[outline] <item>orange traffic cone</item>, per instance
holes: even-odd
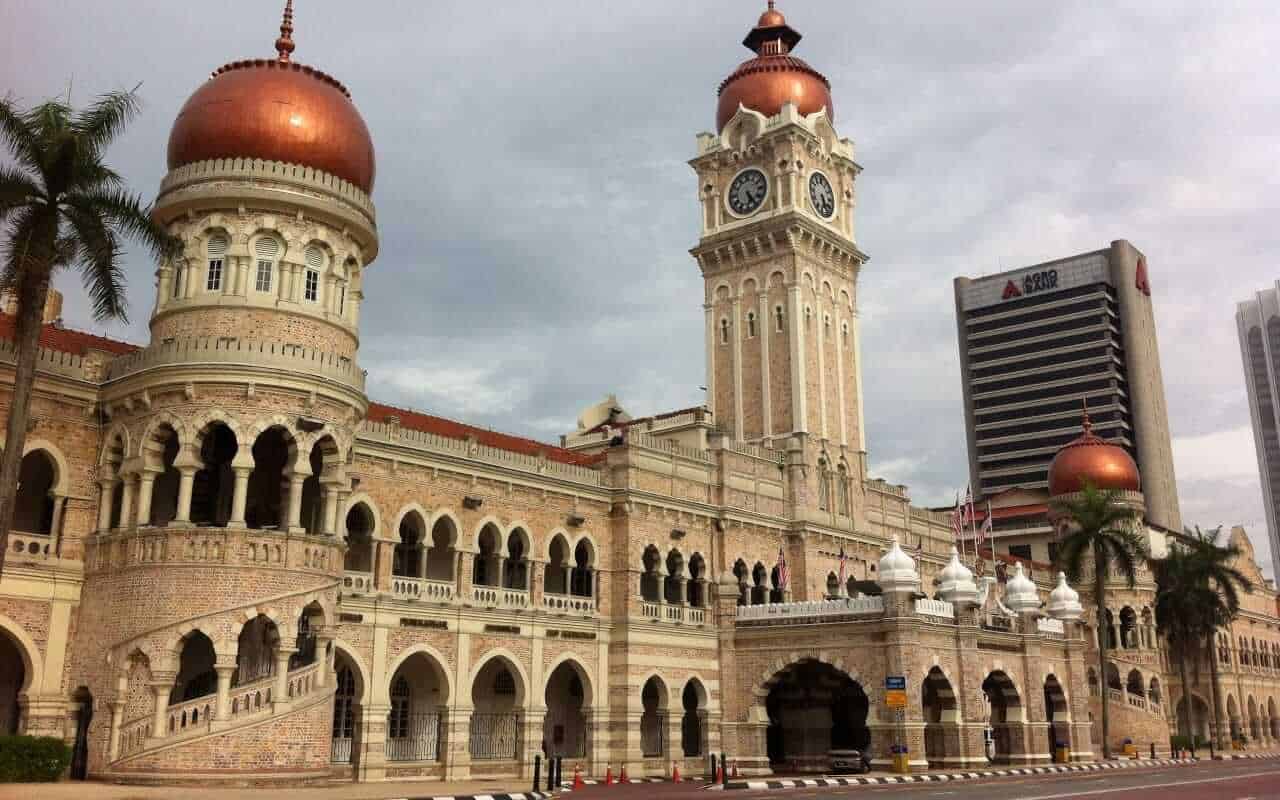
[[[620,784],[624,784],[628,783],[628,778],[625,763],[621,766],[620,775],[618,781]]]
[[[722,784],[724,781],[724,768],[723,764],[718,762],[716,766],[715,779],[715,784]]]
[[[585,784],[581,775],[580,765],[575,765],[573,780],[572,789],[576,791],[585,788]]]
[[[678,783],[682,782],[682,780],[678,766],[678,765],[674,760],[672,763],[672,776],[671,778],[673,783]]]
[[[611,764],[608,764],[606,773],[604,781],[604,785],[608,786],[614,784],[614,779]]]

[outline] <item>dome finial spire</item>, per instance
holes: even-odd
[[[280,27],[281,36],[276,40],[275,44],[278,54],[278,60],[282,63],[290,63],[290,54],[295,50],[295,44],[292,38],[293,26],[293,0],[286,0],[282,23]]]
[[[1082,428],[1085,435],[1087,436],[1092,433],[1092,423],[1088,415],[1087,402],[1087,396],[1082,396]]]

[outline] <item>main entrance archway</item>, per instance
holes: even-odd
[[[545,698],[547,712],[543,727],[543,749],[549,757],[581,758],[587,756],[587,722],[583,707],[587,705],[587,681],[581,667],[573,662],[567,661],[557,666],[546,683]]]
[[[927,674],[922,687],[922,706],[925,725],[924,738],[925,756],[932,768],[940,767],[949,753],[955,756],[958,749],[958,715],[956,697],[949,681],[940,668],[935,666]]]
[[[775,677],[766,701],[768,715],[767,748],[771,767],[778,772],[822,772],[829,768],[829,752],[834,749],[866,749],[871,738],[867,722],[869,700],[863,688],[846,674],[828,664],[814,660],[804,660],[790,666]]]
[[[1022,748],[1021,734],[1024,720],[1021,698],[1011,678],[1005,672],[997,670],[989,674],[982,684],[982,689],[990,708],[989,723],[995,741],[991,760],[995,763],[1010,763],[1015,752],[1020,752]]]

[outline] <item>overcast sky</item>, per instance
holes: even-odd
[[[872,256],[860,283],[868,444],[873,473],[909,485],[917,503],[945,504],[968,479],[951,280],[1101,248],[1125,237],[1148,255],[1184,520],[1203,526],[1245,524],[1267,563],[1265,522],[1234,321],[1234,303],[1280,278],[1273,258],[1280,235],[1280,87],[1273,60],[1280,24],[1274,4],[1259,2],[912,2],[908,0],[782,0],[780,8],[806,37],[796,52],[832,80],[837,129],[855,142],[859,161],[858,245]],[[420,2],[296,0],[296,57],[345,81],[375,138],[381,254],[367,275],[361,353],[372,397],[550,441],[572,428],[578,411],[613,391],[634,415],[703,401],[702,283],[687,250],[698,236],[693,134],[713,127],[717,84],[750,53],[738,44],[765,4],[747,0],[680,2]],[[0,90],[28,103],[70,90],[74,101],[141,82],[146,111],[109,156],[137,191],[151,198],[164,171],[167,131],[182,102],[213,69],[233,59],[272,56],[281,3],[270,0],[182,3],[147,1],[0,0]],[[95,325],[75,281],[62,280],[69,324],[145,343],[154,266],[135,255],[129,263],[130,325]]]

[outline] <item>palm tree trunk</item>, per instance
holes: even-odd
[[[1217,743],[1218,750],[1224,750],[1227,746],[1221,723],[1221,710],[1219,690],[1219,677],[1217,665],[1216,628],[1209,633],[1209,656],[1210,663],[1213,724],[1212,739]]]
[[[1194,707],[1193,698],[1187,672],[1186,661],[1186,649],[1185,642],[1180,641],[1177,648],[1179,672],[1182,688],[1183,701],[1186,708],[1186,721],[1187,729],[1185,733],[1189,736],[1194,750],[1195,727],[1194,720]],[[1175,706],[1175,726],[1177,721]]]
[[[49,287],[48,272],[40,276],[30,275],[18,285],[18,306],[15,329],[16,365],[3,452],[0,456],[0,542],[6,542],[13,519],[18,480],[30,415],[30,403],[35,373],[44,308]],[[0,548],[0,568],[8,549],[7,545]]]
[[[1109,628],[1106,621],[1105,606],[1106,565],[1095,546],[1094,550],[1095,582],[1095,599],[1096,603],[1100,680],[1101,688],[1101,712],[1102,746],[1104,759],[1110,759],[1108,702],[1110,688],[1106,671]]]

